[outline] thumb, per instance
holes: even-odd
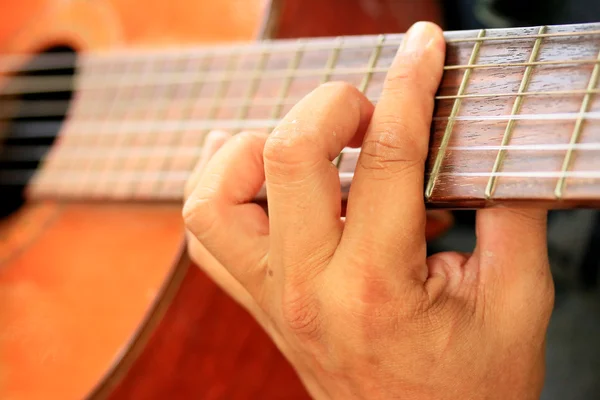
[[[510,209],[490,208],[478,210],[476,226],[477,244],[475,254],[479,259],[480,278],[484,284],[501,284],[510,287],[527,285],[544,286],[551,277],[549,267],[547,244],[547,211],[538,209]]]

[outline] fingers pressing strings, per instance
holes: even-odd
[[[186,183],[184,191],[184,200],[186,200],[191,194],[193,190],[197,185],[206,165],[210,159],[217,151],[220,148],[233,136],[229,133],[224,131],[211,131],[205,138],[199,160]]]
[[[549,270],[547,250],[547,211],[540,209],[512,209],[490,208],[477,211],[476,233],[477,237],[477,246],[476,253],[480,259],[480,266],[481,278],[484,283],[489,281],[493,284],[498,284],[500,276],[503,283],[510,285],[519,284],[536,284],[542,286],[544,279],[549,279]]]
[[[269,137],[265,146],[264,155],[267,195],[270,220],[271,250],[279,259],[273,260],[275,265],[283,266],[285,279],[307,280],[319,271],[336,249],[343,229],[341,219],[341,192],[338,171],[332,162],[356,135],[362,138],[372,114],[373,106],[364,95],[351,85],[344,83],[331,83],[320,86],[296,105],[286,116]]]
[[[431,122],[434,108],[434,97],[442,77],[445,55],[445,42],[441,28],[429,23],[418,23],[409,30],[389,70],[380,100],[376,107],[362,146],[349,196],[344,234],[341,245],[347,248],[363,248],[369,263],[374,264],[387,273],[424,282],[427,277],[425,232],[424,171],[428,148]],[[402,269],[396,268],[400,259],[406,267]]]
[[[229,140],[208,160],[184,206],[183,213],[186,225],[203,246],[243,285],[255,296],[265,272],[265,261],[269,243],[269,224],[267,216],[261,206],[252,202],[264,182],[263,150],[267,135],[260,133],[240,133]]]

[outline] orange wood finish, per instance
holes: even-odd
[[[0,398],[20,399],[81,399],[98,385],[114,363],[129,351],[129,342],[156,300],[161,301],[158,290],[173,270],[174,260],[180,250],[182,234],[180,205],[91,204],[63,204],[51,220],[16,252],[0,265]],[[172,303],[164,304],[166,315],[152,332],[142,353],[122,377],[111,398],[200,398],[205,399],[304,398],[306,394],[290,367],[264,333],[246,312],[225,295],[197,268],[188,269],[181,287]],[[53,1],[33,0],[21,1],[2,0],[0,19],[0,52],[31,53],[56,45],[69,45],[80,51],[126,47],[163,46],[256,39],[263,27],[263,16],[271,3],[266,0],[145,0]],[[286,37],[401,32],[419,18],[439,21],[431,0],[402,9],[395,0],[272,0],[282,17],[274,32]],[[18,218],[27,218],[31,215],[26,207]]]
[[[0,34],[0,52],[11,52],[26,53],[38,51],[51,46],[66,45],[74,47],[79,51],[94,50],[108,50],[121,47],[167,47],[175,45],[190,45],[205,42],[223,42],[237,40],[253,40],[260,31],[262,18],[269,5],[269,0],[239,0],[215,1],[173,0],[169,1],[153,0],[107,0],[93,1],[71,0],[32,0],[22,1],[2,0],[0,20],[0,26],[7,26]],[[17,29],[13,15],[22,24]]]
[[[181,248],[182,226],[177,205],[129,205],[73,204],[63,205],[32,242],[0,267],[0,302],[2,309],[0,316],[0,355],[2,359],[0,398],[13,399],[37,399],[46,398],[67,399],[84,397],[116,359],[141,323],[144,316],[156,298]],[[21,218],[27,218],[27,207]]]

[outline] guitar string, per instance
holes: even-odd
[[[201,54],[208,51],[214,54],[226,53],[238,50],[242,50],[250,54],[262,52],[266,49],[273,53],[287,53],[296,51],[296,47],[289,45],[303,41],[297,39],[293,40],[263,41],[256,43],[245,42],[241,43],[225,43],[217,46],[183,47],[174,47],[168,50],[160,49],[136,49],[133,55],[131,49],[114,49],[107,53],[97,52],[84,53],[88,62],[95,59],[100,62],[107,58],[121,58],[126,57],[139,59],[143,56],[170,56],[181,57],[182,52],[189,56]],[[543,38],[568,38],[600,35],[600,29],[596,30],[560,32],[541,34],[512,35],[502,36],[488,36],[481,38],[474,37],[453,39],[452,37],[466,32],[446,32],[446,43],[451,44],[480,42],[524,40]],[[0,65],[4,65],[4,68],[0,68],[1,73],[16,70],[24,70],[18,68],[12,69],[8,67],[11,62],[15,64],[30,60],[32,56],[24,55],[6,55],[0,57]],[[369,47],[364,43],[365,39],[376,40],[377,36],[346,36],[344,49],[352,49]],[[306,42],[308,51],[331,50],[335,47],[334,38],[328,38],[325,44],[318,40]],[[387,46],[400,46],[404,34],[388,34]],[[43,67],[43,60],[50,60],[63,56],[62,54],[46,54],[36,56],[38,67]],[[52,68],[61,69],[72,66],[72,62],[51,66]],[[581,24],[582,28],[589,24]],[[72,59],[72,54],[68,54],[69,58]]]
[[[159,109],[169,107],[188,107],[193,106],[200,107],[209,106],[213,101],[208,98],[201,97],[197,98],[189,98],[185,100],[172,100],[141,98],[134,101],[128,100],[118,100],[104,101],[86,100],[84,107],[97,109],[103,105],[107,107],[115,103],[125,109],[133,109],[144,108]],[[27,117],[61,116],[66,112],[70,116],[69,101],[61,100],[18,101],[14,100],[1,103],[4,109],[10,110],[14,107],[19,107],[20,111],[16,113],[20,118]],[[596,94],[600,94],[600,89],[583,89],[577,90],[536,91],[519,93],[515,92],[497,93],[479,93],[459,95],[441,95],[435,96],[435,100],[442,101],[446,100],[512,97],[519,95],[525,97],[550,96],[562,96]],[[289,98],[282,101],[275,96],[273,97],[257,98],[252,101],[251,106],[272,106],[276,104],[289,105],[295,104],[303,99],[303,97]],[[220,102],[220,107],[236,107],[242,105],[246,99],[238,98],[227,98]],[[0,111],[0,118],[7,118],[11,117],[10,113]],[[376,96],[367,98],[373,103],[377,103],[380,97]],[[43,111],[53,107],[55,111]]]
[[[121,171],[108,174],[104,171],[55,170],[57,171],[45,171],[43,178],[46,183],[78,182],[78,177],[94,178],[100,176],[110,182],[126,182],[131,180],[140,181],[149,180],[163,182],[172,182],[177,181],[184,184],[194,171],[170,171],[166,172],[144,171]],[[501,172],[491,173],[486,171],[476,172],[440,172],[438,176],[444,176],[450,178],[489,178],[493,176],[499,177],[529,179],[556,179],[562,177],[580,179],[600,179],[600,170],[588,170],[584,171],[568,171],[566,174],[560,171],[551,171]],[[15,185],[27,183],[27,179],[37,170],[15,170],[11,172],[12,180],[6,180],[7,174],[0,173],[0,178],[4,178],[4,185]],[[354,172],[338,172],[339,178],[344,181],[351,180],[354,176]],[[430,172],[425,172],[424,177],[430,176]],[[530,185],[530,182],[522,182],[526,185]]]
[[[283,120],[277,119],[215,120],[191,119],[183,122],[178,120],[141,120],[133,122],[129,121],[108,121],[104,119],[96,121],[90,120],[73,122],[72,129],[77,127],[80,132],[86,131],[91,132],[95,130],[98,123],[107,124],[105,134],[110,135],[113,129],[121,129],[126,133],[166,131],[171,131],[176,129],[195,130],[226,129],[239,129],[272,128],[280,125]],[[581,117],[586,120],[591,121],[600,120],[600,110],[586,113],[555,113],[545,114],[539,113],[515,115],[493,115],[471,116],[457,116],[451,119],[456,121],[475,122],[516,120],[533,121],[566,121],[575,120]],[[452,118],[446,116],[442,117],[433,117],[433,121],[445,122]],[[86,135],[87,133],[72,132],[71,135]]]
[[[200,157],[202,150],[201,146],[193,148],[182,146],[145,147],[131,146],[115,148],[110,146],[103,147],[79,146],[65,146],[58,150],[57,155],[64,159],[95,158],[103,158],[109,156],[116,158],[127,158],[131,156],[150,157],[173,157]],[[571,146],[567,143],[507,145],[506,146],[496,145],[450,146],[446,149],[450,152],[494,152],[500,150],[526,152],[560,152],[572,149],[576,151],[600,151],[600,142],[586,142]],[[24,162],[35,161],[46,154],[53,147],[44,145],[32,146],[9,145],[2,148],[6,151],[0,159],[6,161]],[[360,149],[346,148],[342,151],[343,155],[359,153]],[[439,146],[431,146],[429,150],[437,150]],[[562,157],[562,153],[557,155]]]
[[[493,176],[498,174],[484,174],[487,176]],[[441,175],[448,175],[443,173],[442,173]],[[482,65],[482,68],[486,67]],[[476,173],[471,173],[474,174],[478,174]],[[480,176],[481,176],[481,174],[477,175]],[[568,175],[570,176],[573,174]],[[473,176],[472,174],[471,176]]]
[[[486,65],[482,64],[481,67],[484,68],[486,67]],[[479,96],[478,97],[486,94],[479,94],[475,96]],[[487,65],[488,68],[489,67],[493,67],[493,65]],[[514,95],[512,94],[501,94],[504,95]],[[455,66],[457,69],[461,67],[459,66]],[[585,60],[581,60],[581,62],[586,62]],[[452,66],[449,66],[449,68],[452,68]],[[507,63],[503,63],[501,64],[505,64]],[[502,65],[500,66],[504,66],[506,65]],[[498,118],[497,116],[494,118]],[[464,96],[469,96],[467,95],[466,95]],[[557,61],[556,63],[558,63]],[[519,65],[518,63],[517,65]],[[474,95],[473,97],[475,97]],[[501,116],[500,118],[502,118]]]
[[[115,86],[139,86],[139,75],[133,75],[124,77],[123,74],[103,74],[101,79],[97,79],[93,74],[86,74],[79,84],[75,85],[71,76],[50,76],[20,77],[12,78],[8,84],[0,90],[0,95],[14,95],[56,92],[75,90],[92,90]],[[491,69],[498,68],[544,66],[561,65],[565,66],[578,65],[595,65],[600,64],[598,59],[566,60],[556,60],[510,63],[493,63],[469,65],[465,64],[444,66],[444,70],[477,69]],[[185,84],[186,83],[197,83],[197,75],[192,73],[158,73],[150,79],[149,86]],[[318,78],[328,71],[320,68],[291,71],[287,69],[266,70],[262,79],[267,80],[278,78],[286,78],[291,72],[294,78]],[[251,73],[240,73],[233,76],[221,72],[207,73],[202,83],[216,83],[224,81],[231,82],[239,81],[244,82],[254,77]],[[336,76],[385,73],[389,72],[389,67],[362,68],[339,68],[334,71]],[[117,83],[120,78],[129,78],[123,83]]]
[[[102,134],[107,136],[119,134],[128,135],[140,133],[173,132],[180,130],[189,131],[233,130],[273,129],[282,123],[281,119],[214,120],[192,119],[184,121],[178,120],[162,120],[112,121],[105,119],[92,120],[88,119],[84,121],[71,121],[69,137],[85,137],[98,131],[98,124],[102,124],[103,128]],[[595,121],[600,120],[600,112],[593,111],[581,114],[575,113],[528,114],[514,115],[495,115],[443,117],[432,117],[433,122],[458,121],[476,123],[499,121],[531,121],[535,122],[548,121],[569,121],[576,120],[581,117],[585,121]],[[50,132],[55,128],[60,126],[60,122],[21,122],[19,126],[23,125],[32,127],[34,131],[27,132],[22,130],[11,137],[18,138],[42,138],[52,136]]]

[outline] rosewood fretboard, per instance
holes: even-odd
[[[384,35],[254,43],[159,51],[130,51],[80,55],[74,90],[76,94],[58,144],[54,146],[31,185],[31,196],[91,197],[126,199],[181,199],[183,185],[197,160],[206,133],[209,129],[270,131],[297,101],[323,81],[344,80],[354,84],[376,103],[380,95],[384,78],[403,35]],[[600,205],[600,27],[600,23],[593,24],[447,33],[448,51],[445,73],[437,98],[426,176],[425,197],[431,206],[463,207],[517,201],[544,203],[552,207]],[[17,78],[2,89],[4,94],[60,90],[69,82],[57,77]],[[349,149],[338,159],[344,193],[348,190],[358,153]],[[51,113],[53,104],[21,104],[21,113]],[[46,59],[45,69],[60,64],[60,58]]]

